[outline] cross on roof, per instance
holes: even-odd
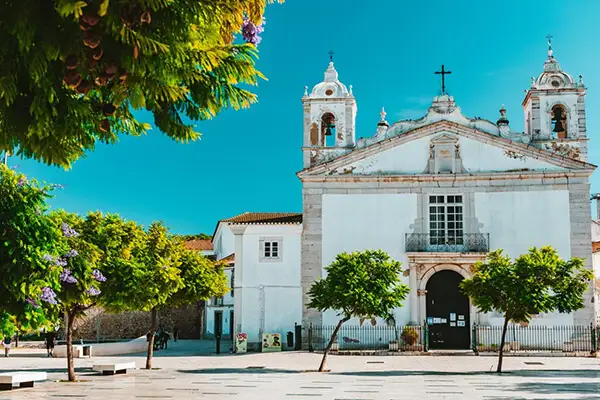
[[[335,54],[331,49],[328,53],[330,57],[330,61],[333,62],[333,55]]]
[[[552,42],[553,36],[550,34],[549,33],[546,37],[548,42],[549,48],[550,49],[552,49]]]
[[[441,71],[436,71],[435,74],[440,74],[442,78],[442,94],[446,94],[445,85],[445,75],[453,73],[450,71],[446,71],[444,65],[441,66]]]

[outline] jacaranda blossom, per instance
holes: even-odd
[[[106,281],[106,277],[98,270],[97,269],[93,270],[92,274],[94,278],[95,279],[100,282],[104,282]]]
[[[265,19],[258,25],[253,24],[247,17],[243,23],[241,31],[244,38],[247,42],[256,45],[260,43],[262,39],[259,35],[264,31]]]
[[[35,308],[40,308],[40,307],[39,303],[34,300],[30,298],[27,298],[26,301],[28,303],[34,307]]]
[[[49,287],[44,287],[42,290],[42,294],[39,299],[50,304],[56,305],[58,303],[56,299],[56,293]]]
[[[71,270],[66,268],[65,268],[60,275],[60,278],[61,282],[71,284],[77,283],[77,279],[73,276]]]
[[[101,292],[100,290],[93,286],[92,286],[88,289],[87,293],[92,296],[96,296],[100,294]]]
[[[71,249],[68,253],[63,256],[67,258],[72,258],[78,256],[78,254],[77,250],[73,249]]]
[[[73,229],[66,223],[62,223],[61,228],[65,237],[69,238],[71,237],[75,237],[79,235],[79,233]]]

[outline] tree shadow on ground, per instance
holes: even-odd
[[[580,382],[568,383],[560,382],[556,383],[546,382],[527,382],[525,383],[519,383],[507,389],[520,392],[525,391],[540,394],[558,394],[562,393],[569,394],[589,394],[593,393],[596,394],[600,392],[600,382]],[[599,399],[600,397],[594,397],[592,398]]]
[[[487,378],[505,376],[525,377],[536,378],[600,378],[600,370],[582,370],[511,370],[499,374],[495,372],[485,371],[434,371],[412,370],[396,370],[364,371],[324,372],[323,375],[339,375],[346,376],[379,377],[426,376],[479,376]],[[271,368],[257,368],[248,367],[244,368],[214,368],[187,370],[181,369],[176,371],[181,373],[196,374],[268,374],[272,373],[285,374],[316,373],[316,371],[308,370],[294,370]]]
[[[23,367],[25,368],[1,369],[0,368],[0,373],[13,372],[37,372],[58,373],[67,373],[67,368],[31,368]],[[92,368],[88,367],[79,367],[74,369],[76,373],[96,372]]]

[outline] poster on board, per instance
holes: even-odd
[[[247,351],[247,333],[244,333],[240,332],[236,334],[236,340],[235,345],[236,345],[235,349],[236,353],[246,353]]]
[[[277,333],[273,333],[269,334],[262,334],[262,352],[279,352],[282,350],[281,345],[281,334]]]
[[[456,313],[450,313],[450,321],[456,321]]]

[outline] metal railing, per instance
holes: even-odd
[[[594,353],[600,350],[600,329],[593,326],[523,326],[511,323],[508,327],[505,339],[505,352],[537,352]],[[427,324],[419,325],[393,326],[387,325],[344,325],[340,329],[331,350],[335,352],[368,351],[410,351],[421,352],[429,350],[428,339],[428,328]],[[499,350],[503,325],[479,325],[473,324],[471,334],[472,349],[476,352],[495,352]],[[324,351],[336,326],[311,325],[308,329],[308,345],[309,351]]]
[[[597,329],[592,326],[523,326],[511,323],[508,327],[505,339],[504,351],[511,352],[587,352],[591,353],[599,350]],[[503,326],[496,325],[492,326],[474,325],[472,329],[472,336],[473,350],[480,352],[492,352],[499,351]]]
[[[379,325],[374,326],[370,325],[342,325],[338,333],[337,338],[331,350],[343,352],[346,351],[425,351],[426,339],[427,334],[426,327],[417,325],[411,326],[401,326]],[[326,348],[335,329],[335,326],[321,326],[311,325],[308,332],[309,348],[310,351],[322,351]]]
[[[489,233],[467,233],[454,237],[445,237],[433,235],[426,233],[407,233],[405,236],[405,248],[406,252],[482,252],[489,252]]]

